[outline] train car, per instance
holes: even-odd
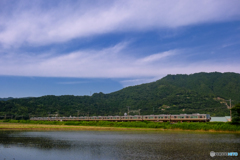
[[[115,121],[116,122],[121,120],[121,116],[112,116],[112,121]]]
[[[157,116],[155,115],[143,115],[143,120],[148,121],[157,121]]]
[[[139,115],[130,116],[132,115],[128,116],[123,116],[119,117],[122,118],[119,120],[124,121],[142,121],[142,117],[143,116]]]
[[[148,121],[162,122],[166,122],[170,121],[170,115],[144,115],[143,118],[143,120]]]
[[[167,121],[171,122],[170,121],[171,116],[169,115],[156,115],[157,117],[157,122],[169,122]]]
[[[96,121],[97,119],[97,117],[95,116],[91,116],[93,117],[88,117],[88,120],[91,121]]]
[[[193,114],[185,114],[175,115],[171,115],[171,122],[209,122],[210,120],[211,119],[209,114],[202,114],[197,113]]]

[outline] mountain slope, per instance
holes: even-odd
[[[61,116],[94,115],[123,115],[124,112],[127,112],[127,106],[130,106],[130,110],[141,109],[141,114],[163,114],[196,113],[208,113],[214,116],[220,116],[229,115],[229,110],[228,110],[224,100],[233,99],[235,104],[240,101],[240,74],[234,73],[221,73],[215,72],[213,73],[199,73],[188,75],[169,75],[155,82],[129,87],[123,89],[109,94],[96,93],[91,96],[45,96],[37,98],[20,99],[16,99],[5,101],[0,101],[0,115],[25,115],[26,117],[30,114],[37,116],[46,116],[50,113],[58,112]]]
[[[6,101],[11,99],[15,99],[13,97],[9,97],[7,98],[0,98],[0,101]]]

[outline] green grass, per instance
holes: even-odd
[[[168,122],[163,123],[151,122],[147,121],[137,122],[119,122],[99,121],[67,121],[63,122],[57,121],[41,121],[21,120],[6,120],[2,122],[16,123],[35,124],[39,124],[60,125],[67,125],[88,126],[92,126],[113,127],[121,127],[142,128],[152,128],[173,129],[194,130],[204,130],[209,131],[207,130],[224,131],[240,131],[240,125],[236,125],[229,122],[225,123],[226,122],[209,122],[205,123],[201,122],[192,122],[190,123],[186,122],[180,123],[176,123],[172,124]]]

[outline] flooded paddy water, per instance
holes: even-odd
[[[6,131],[0,130],[0,160],[55,160],[53,159],[62,160],[82,160],[86,159],[101,160],[111,160],[115,159],[118,160],[135,159],[139,160],[144,159],[237,159],[240,157],[210,157],[210,151],[221,152],[236,152],[240,153],[240,133],[220,133],[181,131]]]

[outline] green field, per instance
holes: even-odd
[[[226,122],[209,122],[205,123],[199,122],[193,122],[189,123],[185,122],[181,123],[174,123],[172,124],[168,122],[164,123],[159,123],[146,121],[138,122],[119,122],[99,121],[67,121],[63,122],[57,121],[40,121],[20,120],[6,120],[1,122],[5,122],[12,123],[35,124],[54,125],[84,126],[89,126],[110,127],[115,127],[136,128],[153,128],[158,129],[156,128],[163,129],[175,129],[190,130],[194,130],[215,131],[240,131],[240,125],[231,124],[230,122],[224,123]]]

